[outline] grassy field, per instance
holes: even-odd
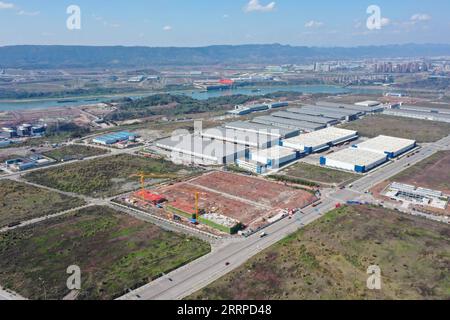
[[[11,223],[32,219],[38,217],[56,213],[80,206],[84,204],[83,200],[76,198],[72,198],[61,194],[14,181],[10,180],[0,180],[0,227],[4,227]]]
[[[81,268],[81,289],[78,299],[114,299],[126,293],[128,289],[134,289],[209,252],[211,245],[198,239],[162,230],[158,227],[117,212],[107,207],[90,207],[73,214],[51,220],[32,226],[0,235],[0,282],[3,287],[13,290],[30,299],[61,299],[69,293],[65,283],[68,277],[65,270],[73,264]]]
[[[445,193],[450,194],[450,151],[441,151],[402,172],[396,176],[390,179],[392,181],[405,183],[427,188],[443,191]]]
[[[176,165],[170,162],[163,160],[158,160],[123,154],[114,156],[80,162],[67,165],[63,167],[59,167],[33,172],[24,177],[33,182],[68,192],[72,192],[85,195],[100,196],[112,196],[139,188],[139,178],[130,176],[140,172],[162,174],[178,174],[184,176],[192,172],[187,167]]]
[[[61,148],[53,150],[43,153],[43,155],[53,159],[57,161],[61,161],[67,157],[81,158],[85,158],[94,156],[101,155],[108,153],[108,151],[103,149],[88,146],[74,145],[68,145],[70,146],[65,146]]]
[[[337,170],[326,168],[305,163],[298,163],[291,166],[280,172],[280,176],[281,175],[298,179],[302,179],[321,184],[340,184],[348,181],[348,182],[359,177],[358,175]]]
[[[241,267],[190,297],[194,299],[273,299],[277,300],[294,299],[450,299],[450,226],[374,207],[361,206],[359,207],[345,207],[332,211],[319,220],[264,251],[253,258]],[[367,270],[370,265],[377,265],[381,268],[382,288],[374,291],[367,289],[366,282],[368,278]]]
[[[343,128],[358,131],[361,136],[369,137],[371,138],[380,135],[385,135],[415,140],[420,143],[433,142],[437,141],[450,134],[450,124],[423,120],[381,115],[374,116],[368,116],[363,119],[351,122],[341,126]]]

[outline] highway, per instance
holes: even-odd
[[[315,207],[311,206],[303,210],[303,214],[299,214],[291,219],[287,218],[265,229],[267,236],[261,239],[257,233],[249,238],[228,242],[225,239],[223,244],[214,249],[211,253],[163,277],[121,297],[120,300],[171,300],[182,299],[210,284],[243,264],[255,255],[301,228],[313,222],[334,208],[337,203],[344,203],[349,200],[355,200],[363,198],[366,191],[377,184],[392,177],[414,164],[424,160],[438,151],[447,149],[450,145],[450,136],[435,143],[425,145],[412,156],[399,159],[363,177],[354,183],[350,189],[336,190],[324,193],[321,203]]]

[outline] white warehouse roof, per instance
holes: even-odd
[[[278,146],[274,146],[274,147],[267,149],[262,149],[258,150],[252,149],[250,152],[257,155],[257,157],[261,158],[272,159],[280,159],[289,156],[294,155],[297,153],[295,151],[289,148]]]
[[[220,127],[208,129],[202,131],[201,135],[206,138],[220,140],[232,143],[235,143],[252,147],[265,147],[269,144],[274,143],[278,143],[279,138],[270,135],[254,132],[247,132],[231,129]]]
[[[375,163],[386,160],[387,156],[379,153],[358,149],[352,148],[348,148],[325,156],[328,164],[328,160],[344,163],[350,164],[353,166],[358,166],[371,167]]]
[[[203,138],[199,136],[189,135],[183,135],[164,139],[157,141],[156,145],[160,148],[192,156],[206,159],[217,162],[222,162],[223,157],[231,157],[237,154],[240,156],[245,153],[246,148],[243,146],[225,142]]]
[[[369,100],[365,101],[362,101],[354,104],[357,106],[372,107],[380,106],[378,105],[382,104],[378,101],[374,101]]]
[[[356,131],[344,129],[333,127],[329,127],[324,129],[309,133],[300,135],[283,141],[283,146],[294,148],[299,150],[303,150],[311,148],[310,152],[314,152],[322,149],[331,145],[335,145],[347,141],[351,140],[357,137],[358,133]]]
[[[391,154],[396,155],[403,152],[413,148],[416,144],[416,141],[412,140],[393,137],[381,135],[377,137],[363,142],[355,146],[356,148],[370,151],[385,154]]]
[[[253,119],[252,122],[282,127],[290,129],[294,129],[308,131],[314,131],[326,127],[326,125],[317,124],[309,122],[290,119],[282,118],[271,116],[261,116]]]
[[[279,137],[283,137],[291,135],[299,135],[299,130],[289,129],[273,126],[261,124],[241,121],[234,122],[228,123],[224,125],[226,129],[227,128],[247,132],[251,132],[265,134],[272,136]]]

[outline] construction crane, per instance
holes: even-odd
[[[145,188],[145,182],[146,178],[159,179],[166,179],[177,178],[177,176],[176,175],[166,174],[155,174],[143,173],[139,173],[137,174],[132,175],[129,177],[138,177],[140,178],[141,188],[141,194],[142,200],[145,200],[144,194]]]
[[[195,220],[198,224],[199,219],[198,221],[199,215],[199,192],[196,192],[195,195]]]

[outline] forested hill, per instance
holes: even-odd
[[[332,48],[291,46],[287,45],[272,44],[268,45],[215,46],[190,48],[174,47],[124,47],[120,46],[108,47],[82,46],[10,46],[0,47],[0,68],[49,68],[94,67],[143,67],[167,65],[178,66],[185,65],[244,64],[286,64],[301,63],[329,59],[351,59],[374,58],[449,56],[450,56],[450,45],[424,44],[415,44],[355,47],[351,48],[338,47]]]

